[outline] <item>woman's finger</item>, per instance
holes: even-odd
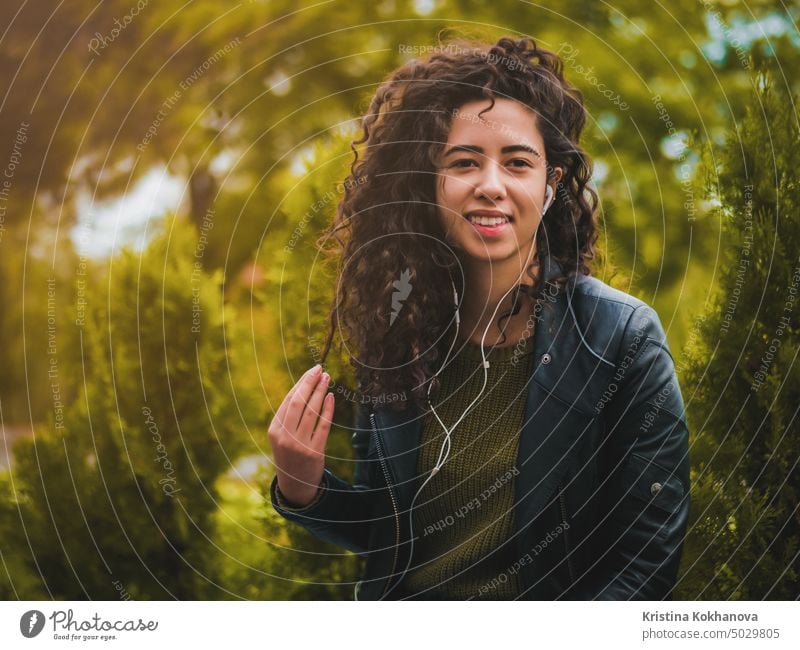
[[[307,442],[310,437],[311,429],[304,430],[301,426],[301,421],[307,405],[312,394],[317,386],[321,375],[321,369],[315,372],[311,372],[302,378],[298,384],[290,401],[284,421],[284,427],[295,434],[298,439],[305,439]]]
[[[310,374],[314,373],[318,366],[314,366],[306,371],[291,388],[280,405],[275,415],[275,419],[284,424],[287,412],[292,399],[298,388]]]
[[[303,439],[310,441],[315,428],[317,420],[320,415],[322,405],[330,378],[329,373],[323,373],[308,400],[298,428],[302,430]]]
[[[311,442],[312,448],[323,454],[331,427],[335,407],[335,398],[333,393],[326,393],[323,403],[321,415],[316,427],[312,435]]]

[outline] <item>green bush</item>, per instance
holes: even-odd
[[[219,500],[215,482],[248,445],[247,430],[253,419],[253,399],[242,386],[230,361],[244,341],[231,324],[237,321],[228,307],[223,308],[220,292],[221,274],[208,275],[195,265],[201,252],[193,227],[176,219],[141,255],[128,250],[110,261],[107,274],[90,278],[84,326],[80,334],[80,355],[64,349],[61,387],[79,396],[65,407],[63,427],[53,420],[17,445],[13,470],[26,532],[32,549],[26,562],[41,573],[46,590],[55,598],[117,598],[122,593],[140,599],[224,597],[215,580],[214,516]]]
[[[683,382],[690,424],[693,498],[690,528],[676,597],[687,599],[795,599],[800,592],[800,564],[798,560],[800,479],[798,468],[800,376],[797,360],[800,338],[797,324],[800,311],[800,211],[798,196],[800,160],[797,103],[770,83],[770,75],[764,70],[753,79],[756,89],[744,121],[730,134],[718,167],[708,168],[725,234],[724,257],[719,268],[719,289],[714,303],[695,326],[695,343]]]

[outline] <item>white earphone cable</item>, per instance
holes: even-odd
[[[478,394],[467,407],[459,418],[449,429],[441,419],[432,404],[430,405],[431,411],[445,432],[445,440],[440,450],[438,459],[428,476],[416,492],[409,507],[409,535],[410,545],[408,561],[404,571],[392,587],[382,596],[381,600],[392,591],[399,584],[410,567],[413,556],[413,508],[419,494],[443,465],[449,455],[451,447],[451,434],[469,412],[485,391],[488,380],[488,370],[490,366],[485,353],[485,340],[489,329],[493,323],[498,310],[505,299],[518,285],[513,284],[498,302],[492,315],[484,331],[481,341],[481,348],[482,366],[484,370],[484,382]],[[458,328],[459,324],[457,291],[453,282],[453,287],[456,310],[456,335],[441,367],[434,376],[435,378],[444,368],[449,358],[450,353],[458,337]],[[552,189],[547,185],[547,195],[548,199],[542,212],[543,215],[549,205],[549,199],[552,195]],[[532,252],[535,248],[536,237],[534,233],[534,246],[530,247]]]
[[[380,597],[381,601],[396,588],[400,583],[410,567],[413,556],[413,546],[414,542],[413,529],[413,513],[414,505],[419,494],[443,465],[449,455],[451,447],[451,440],[450,435],[466,416],[485,391],[488,380],[488,369],[490,365],[485,354],[485,339],[499,309],[505,298],[518,286],[514,283],[498,302],[482,336],[481,347],[482,366],[484,370],[484,380],[483,385],[479,393],[467,407],[452,427],[448,428],[441,419],[432,404],[430,404],[431,411],[436,419],[445,431],[445,440],[440,451],[436,462],[429,475],[416,492],[409,507],[409,538],[410,544],[408,561],[404,570],[393,586]],[[443,371],[446,366],[454,346],[458,339],[459,326],[460,322],[458,296],[455,284],[451,279],[453,291],[455,310],[455,335],[442,365],[431,379],[435,378]],[[546,199],[541,213],[542,217],[550,206],[553,195],[553,189],[546,184]],[[531,251],[535,250],[536,233],[534,233],[533,244]],[[356,585],[355,600],[358,600],[357,593],[358,585]],[[429,384],[428,393],[429,397],[432,384]]]

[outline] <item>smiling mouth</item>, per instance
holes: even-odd
[[[511,218],[507,215],[491,215],[493,216],[471,213],[466,213],[465,217],[471,224],[484,227],[498,227],[511,222]]]

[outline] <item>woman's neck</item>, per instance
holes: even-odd
[[[501,316],[510,312],[514,304],[514,294],[513,287],[522,283],[531,285],[531,278],[528,274],[521,277],[519,273],[505,274],[505,279],[498,273],[493,274],[488,273],[471,273],[467,276],[465,294],[461,304],[459,337],[479,344],[487,327],[486,346],[493,346],[502,341],[502,346],[512,345],[532,334],[532,325],[529,321],[533,305],[532,300],[524,293],[520,292],[517,298],[519,309],[516,315],[510,316],[498,324]]]

